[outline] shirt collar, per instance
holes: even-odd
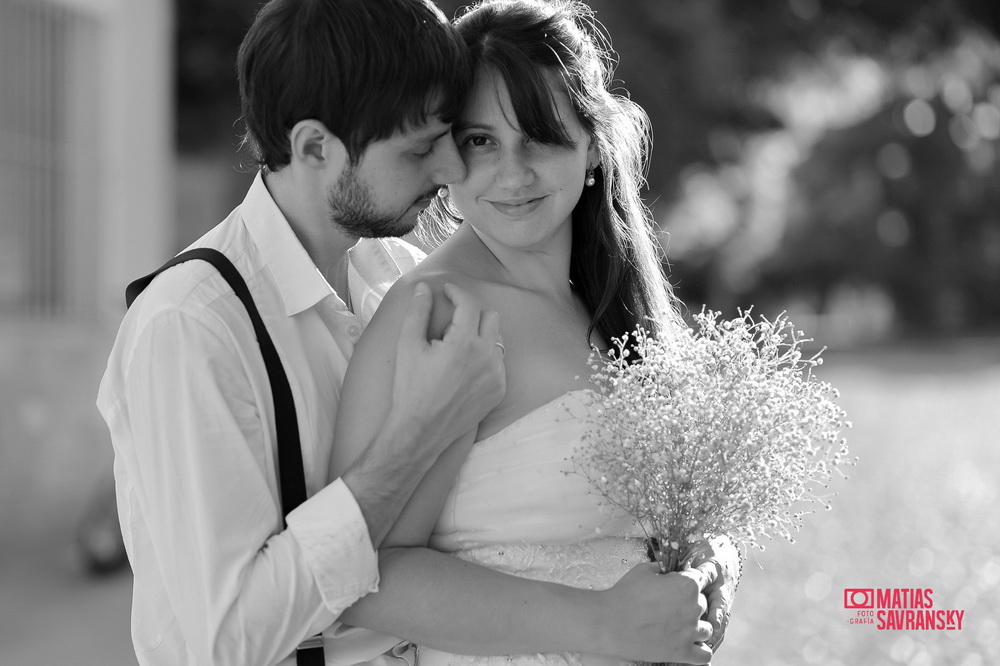
[[[263,179],[262,172],[258,172],[241,206],[242,216],[246,227],[274,280],[288,316],[293,316],[314,306],[324,299],[332,295],[336,298],[336,294],[308,254],[268,191]]]

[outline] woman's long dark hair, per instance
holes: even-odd
[[[648,117],[633,101],[609,91],[614,62],[605,33],[587,6],[574,0],[486,0],[466,11],[454,24],[468,47],[476,72],[495,71],[505,82],[520,130],[528,137],[548,144],[569,145],[570,139],[555,110],[546,71],[561,75],[580,121],[600,149],[600,165],[594,170],[595,185],[586,187],[572,215],[573,233],[570,279],[583,298],[592,316],[588,338],[595,328],[609,341],[643,326],[649,334],[660,335],[679,321],[651,230],[651,216],[638,191],[644,185],[650,137]],[[446,206],[437,205],[430,211],[431,224],[438,226]]]

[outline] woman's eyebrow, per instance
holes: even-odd
[[[456,121],[453,128],[453,131],[464,131],[472,129],[485,130],[490,131],[496,129],[493,125],[483,122],[470,122]]]

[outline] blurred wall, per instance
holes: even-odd
[[[111,452],[105,428],[94,406],[97,388],[121,313],[123,286],[167,256],[174,220],[172,62],[172,3],[168,0],[0,0],[0,539],[15,542],[29,535],[64,536],[110,464]]]

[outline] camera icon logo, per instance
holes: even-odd
[[[875,605],[875,597],[873,589],[867,589],[845,588],[844,593],[844,607],[848,609],[872,609]]]

